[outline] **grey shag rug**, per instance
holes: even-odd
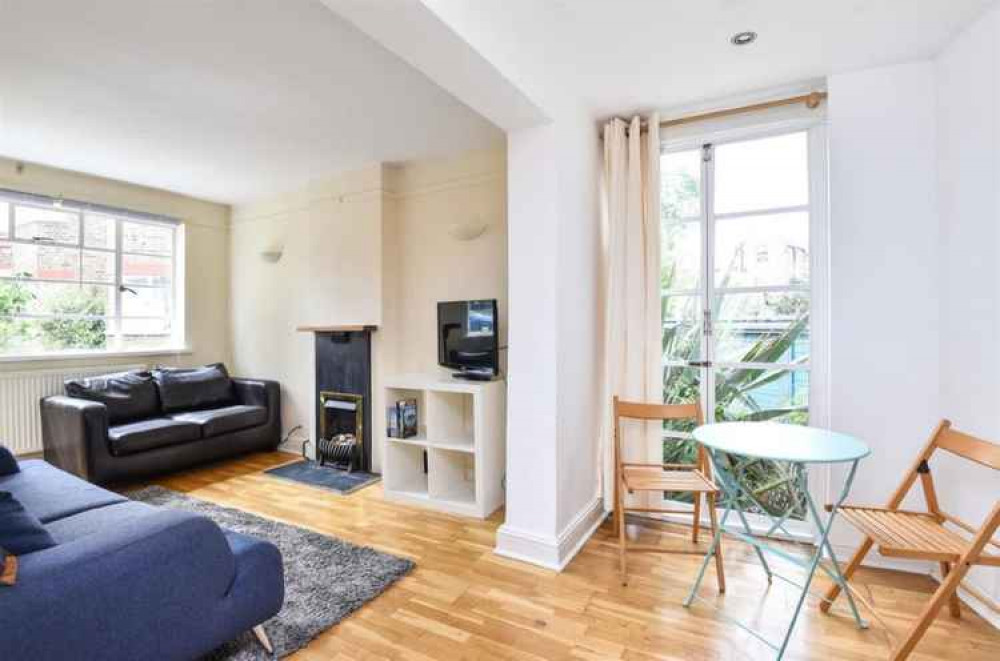
[[[223,528],[270,541],[280,549],[284,561],[285,601],[279,614],[263,625],[274,647],[276,658],[282,658],[307,645],[314,637],[343,619],[377,596],[415,566],[412,561],[356,545],[311,531],[271,520],[239,510],[223,507],[158,486],[151,486],[126,494],[129,498],[152,505],[190,511],[211,518]],[[252,633],[248,632],[209,655],[212,661],[247,661],[273,658],[257,642]]]

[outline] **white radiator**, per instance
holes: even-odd
[[[146,365],[81,366],[70,369],[37,370],[0,373],[0,442],[18,455],[43,451],[39,403],[41,398],[64,393],[64,380],[83,376],[105,374],[135,369],[144,369]]]

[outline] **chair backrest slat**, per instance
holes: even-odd
[[[649,421],[682,420],[686,419],[693,420],[696,425],[704,424],[700,403],[674,404],[654,404],[620,400],[616,395],[613,399],[615,434],[615,463],[620,466],[625,457],[622,446],[624,440],[621,435],[620,423],[622,419]],[[697,467],[708,472],[708,461],[703,448],[699,444],[697,463],[686,466]]]
[[[700,407],[696,404],[654,404],[633,402],[621,400],[616,400],[616,417],[644,420],[696,419],[700,425]]]
[[[995,470],[1000,470],[1000,446],[950,428],[944,428],[939,433],[935,441],[936,447]]]

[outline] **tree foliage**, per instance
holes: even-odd
[[[51,313],[62,316],[42,321],[40,325],[41,340],[46,349],[56,350],[65,349],[98,349],[106,346],[105,300],[98,291],[87,287],[68,291],[58,296],[50,305]]]
[[[39,345],[48,350],[73,349],[97,349],[106,346],[107,325],[104,316],[106,312],[105,300],[98,288],[88,287],[69,289],[44,302],[46,313],[60,316],[33,321],[21,317],[38,297],[21,279],[0,281],[0,352],[9,352],[24,346]]]
[[[25,337],[28,332],[27,322],[15,317],[23,313],[35,296],[18,280],[13,281],[0,281],[0,351],[10,346],[19,338]]]
[[[788,375],[787,368],[760,369],[717,370],[715,374],[715,421],[777,421],[805,425],[808,421],[808,404],[794,402],[786,406],[764,407],[757,396],[763,389]],[[772,513],[780,513],[791,508],[793,518],[804,517],[803,504],[794,488],[792,467],[782,463],[760,460],[747,466],[745,479],[759,503],[743,502],[744,510],[759,511],[761,505]],[[779,334],[764,336],[750,346],[739,361],[766,363],[779,360],[808,329],[808,314],[804,314]],[[698,401],[700,388],[698,368],[678,367],[665,367],[663,381],[664,401],[668,403]],[[663,341],[664,356],[690,355],[691,345],[699,341],[700,328],[692,326],[676,326],[664,330]],[[666,440],[664,444],[663,459],[664,463],[690,463],[696,459],[696,442],[691,438]],[[691,432],[695,424],[685,421],[669,425],[670,431]],[[671,494],[676,500],[690,500],[690,496]]]

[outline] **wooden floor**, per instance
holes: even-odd
[[[633,556],[630,586],[620,586],[610,526],[605,524],[561,575],[492,554],[499,514],[484,523],[384,502],[378,485],[345,497],[266,476],[263,469],[294,459],[289,454],[261,454],[161,479],[158,484],[224,505],[232,506],[415,560],[417,567],[409,576],[292,657],[295,661],[326,660],[429,659],[773,659],[769,648],[724,621],[708,606],[696,604],[690,611],[679,605],[694,578],[699,557],[642,554]],[[776,639],[794,608],[793,589],[777,582],[770,588],[745,546],[731,541],[726,548],[727,595],[716,597],[713,572],[708,573],[700,594],[721,604],[728,615],[749,619]],[[875,621],[869,631],[858,631],[839,603],[831,616],[821,615],[812,599],[798,624],[787,659],[885,659],[889,648],[886,629]],[[1000,660],[1000,633],[966,608],[960,621],[941,615],[910,658],[917,659]],[[916,613],[935,584],[928,578],[881,570],[865,570],[857,575],[857,584],[899,632]],[[643,532],[643,543],[686,544],[686,530],[679,528]]]

